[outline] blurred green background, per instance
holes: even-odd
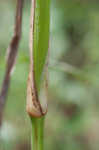
[[[49,109],[48,113],[46,117],[45,128],[45,149],[48,150],[99,150],[99,0],[51,0],[51,15],[50,38],[49,79],[49,87],[48,91],[49,97],[48,99]],[[25,109],[26,101],[26,92],[27,80],[29,69],[29,42],[30,10],[31,0],[25,0],[24,14],[23,19],[22,39],[20,44],[19,51],[16,64],[12,78],[5,110],[4,115],[4,120],[2,128],[0,132],[0,150],[30,150],[30,136],[31,128],[30,121],[27,114]],[[16,1],[10,0],[0,0],[0,87],[1,87],[3,79],[5,68],[5,60],[6,50],[13,34],[14,21]]]

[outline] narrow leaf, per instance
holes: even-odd
[[[48,54],[49,38],[49,32],[50,8],[50,0],[32,0],[31,17],[31,22],[30,39],[30,71],[28,81],[27,98],[27,112],[31,115],[35,117],[40,117],[44,115],[46,113],[47,109],[48,108],[43,108],[40,103],[39,98],[39,93],[41,84],[44,79],[44,74],[43,74],[46,62],[47,52]],[[47,106],[47,105],[48,104],[44,105]]]
[[[17,0],[16,12],[15,25],[14,30],[14,34],[10,44],[7,50],[7,57],[6,70],[4,79],[0,95],[0,124],[1,124],[3,112],[5,104],[8,91],[10,81],[11,73],[13,69],[15,63],[18,50],[19,43],[21,36],[22,20],[22,16],[23,6],[24,0]]]

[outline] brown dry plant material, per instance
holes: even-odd
[[[16,13],[15,21],[14,34],[7,50],[7,54],[6,67],[5,77],[4,78],[1,91],[0,96],[0,126],[2,122],[2,119],[4,108],[6,101],[8,90],[10,82],[11,74],[12,71],[15,64],[18,50],[18,48],[21,36],[22,22],[22,16],[23,8],[24,0],[17,0]]]

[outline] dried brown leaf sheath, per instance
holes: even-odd
[[[47,97],[45,93],[44,92],[45,102],[41,105],[39,100],[37,91],[35,85],[33,77],[33,71],[32,73],[30,69],[30,71],[28,79],[27,92],[27,102],[26,109],[29,115],[33,117],[40,117],[44,116],[47,112],[47,108],[46,97]],[[47,88],[47,86],[45,82],[44,84],[44,88]]]
[[[7,60],[6,67],[6,71],[2,87],[0,95],[0,124],[1,124],[3,112],[5,104],[8,91],[10,80],[11,73],[15,63],[18,50],[19,43],[21,36],[22,20],[22,16],[23,6],[24,0],[17,0],[16,13],[15,25],[14,30],[14,34],[10,44],[7,50]]]
[[[36,88],[35,81],[35,77],[33,67],[34,69],[33,58],[33,40],[34,24],[35,8],[35,0],[32,0],[32,3],[31,7],[32,5],[31,12],[31,17],[30,22],[31,20],[30,27],[30,70],[28,79],[27,92],[27,104],[26,109],[29,115],[33,117],[41,117],[46,114],[47,110],[47,106],[45,103],[45,107],[43,104],[43,107],[40,103],[38,95],[38,92]]]

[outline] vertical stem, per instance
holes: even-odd
[[[31,117],[32,130],[31,145],[31,150],[43,150],[43,146],[44,138],[43,139],[44,133],[44,117],[40,118],[33,118]]]
[[[31,146],[32,150],[43,150],[43,143],[44,137],[43,139],[44,123],[44,117],[43,117],[46,113],[48,111],[44,111],[47,110],[46,106],[44,106],[45,108],[42,107],[39,100],[40,96],[39,93],[42,82],[44,78],[44,66],[46,62],[47,52],[48,54],[49,40],[49,34],[50,16],[50,0],[32,0],[31,17],[30,36],[30,71],[28,83],[27,98],[27,111],[29,114],[31,118],[32,130],[32,139]],[[38,118],[39,116],[41,118]],[[43,75],[43,79],[42,77]],[[35,118],[36,116],[37,118]]]
[[[17,0],[16,13],[15,23],[14,28],[14,34],[12,38],[8,48],[7,51],[7,55],[6,70],[3,82],[2,88],[0,92],[0,127],[2,123],[2,119],[5,105],[7,97],[9,86],[11,77],[11,73],[15,64],[18,51],[18,49],[21,37],[22,23],[23,8],[24,4],[24,0]]]

